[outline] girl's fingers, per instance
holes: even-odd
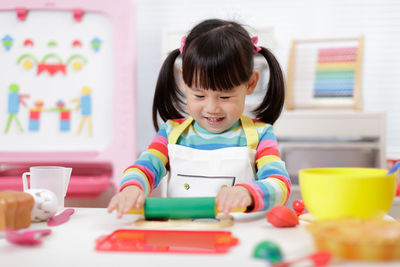
[[[140,193],[136,201],[136,206],[134,206],[138,209],[140,208],[144,205],[145,197],[143,193]]]
[[[136,196],[125,196],[125,198],[123,200],[123,208],[121,210],[123,214],[127,213],[134,204],[136,200]]]
[[[242,200],[239,195],[232,195],[231,198],[232,198],[230,202],[231,203],[230,206],[230,210],[232,210],[239,207],[240,203]]]
[[[120,199],[123,197],[119,197],[118,200],[118,206],[117,217],[120,218],[123,216],[124,203],[124,199]]]
[[[216,201],[219,210],[224,213],[227,214],[232,210],[238,208],[244,207],[248,207],[252,202],[250,194],[247,189],[244,188],[239,186],[233,186],[235,187],[230,187],[222,188],[218,194]]]
[[[114,209],[115,211],[116,205],[116,197],[113,197],[110,202],[107,209],[108,213],[111,213]]]
[[[112,198],[106,210],[110,213],[115,210],[117,210],[117,218],[120,218],[126,213],[133,207],[141,208],[140,207],[144,205],[145,197],[144,193],[139,187],[135,186],[128,186],[114,196]]]
[[[133,207],[137,208],[137,209],[141,207],[142,206],[142,202],[144,202],[144,198],[142,201],[142,195],[141,191],[136,191],[134,196],[133,194],[129,199],[127,199],[125,203],[126,203],[124,213],[126,213]]]
[[[227,198],[229,194],[229,190],[226,186],[219,191],[219,192],[216,199],[216,203],[218,207],[219,210],[225,213],[229,212],[229,208],[228,206],[229,202],[227,202]]]
[[[240,203],[240,207],[246,207],[250,206],[252,201],[251,198],[252,197],[244,197]]]

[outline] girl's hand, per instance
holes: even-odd
[[[137,209],[141,208],[144,204],[145,196],[144,192],[138,186],[132,185],[126,187],[120,192],[113,196],[108,206],[108,211],[110,214],[113,210],[117,209],[117,218],[121,218],[125,214],[133,207]]]
[[[219,192],[216,198],[216,203],[219,210],[223,212],[227,215],[231,210],[242,207],[247,207],[253,204],[253,200],[249,191],[245,187],[241,186],[235,186],[231,187],[223,187]]]

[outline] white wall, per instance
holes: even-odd
[[[137,54],[138,124],[138,146],[139,152],[145,150],[151,141],[154,134],[151,117],[151,111],[153,95],[162,56],[162,37],[163,29],[184,28],[190,29],[193,25],[205,19],[216,17],[224,19],[231,19],[255,27],[274,27],[276,43],[274,51],[284,70],[286,69],[291,39],[300,39],[324,37],[353,37],[363,34],[365,38],[364,71],[363,80],[363,95],[364,109],[371,111],[383,111],[387,112],[388,123],[387,150],[389,156],[400,158],[400,14],[400,1],[392,0],[237,0],[132,0],[136,7]]]

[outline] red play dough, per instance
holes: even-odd
[[[266,217],[268,222],[269,222],[276,227],[294,227],[299,224],[298,216],[291,210],[287,207],[285,206],[276,206],[267,212]]]

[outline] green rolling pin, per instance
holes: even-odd
[[[144,214],[145,219],[154,220],[179,219],[183,219],[210,218],[215,218],[216,215],[221,212],[215,203],[215,197],[199,197],[195,198],[146,198],[144,206],[140,209],[136,209],[132,208],[127,214]],[[243,212],[247,209],[244,207],[231,210],[231,212]]]

